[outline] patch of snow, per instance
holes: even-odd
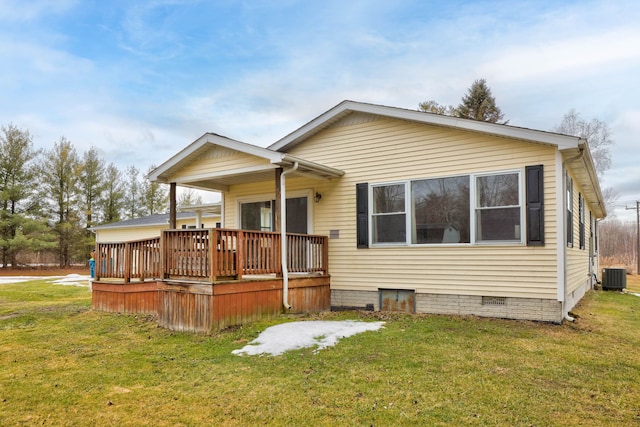
[[[36,280],[46,280],[50,283],[55,284],[79,286],[91,286],[91,280],[90,276],[79,275],[77,274],[70,274],[66,276],[0,276],[0,284],[13,284]]]
[[[80,286],[84,287],[89,286],[90,288],[91,282],[91,277],[87,275],[69,274],[69,275],[61,277],[56,278],[56,280],[49,281],[49,283],[55,284],[75,286]]]
[[[38,278],[31,276],[0,276],[0,284],[9,284],[20,283],[32,280],[36,280]]]
[[[259,355],[264,354],[279,355],[287,351],[317,346],[316,351],[336,344],[339,340],[362,332],[378,330],[383,327],[384,322],[365,322],[349,320],[345,321],[304,321],[287,323],[269,327],[255,339],[241,349],[233,350],[232,353],[238,355]]]

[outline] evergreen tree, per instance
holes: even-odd
[[[32,249],[36,250],[46,246],[46,233],[39,226],[42,222],[37,220],[38,207],[35,191],[37,185],[36,176],[36,158],[41,153],[33,148],[32,138],[28,130],[21,130],[11,124],[1,128],[0,137],[0,248],[2,252],[2,266],[16,265],[16,257],[19,252],[26,249]]]
[[[99,206],[106,183],[104,176],[105,171],[104,160],[100,158],[97,149],[93,147],[84,153],[81,165],[81,170],[79,182],[81,195],[84,209],[86,229],[93,225],[94,210]]]
[[[105,174],[105,185],[103,197],[101,204],[101,210],[102,214],[101,221],[103,224],[117,222],[121,220],[124,207],[125,194],[124,185],[121,172],[112,162],[106,169]]]
[[[41,168],[43,196],[49,201],[52,215],[53,227],[58,239],[58,258],[60,267],[68,266],[72,261],[72,256],[77,253],[75,245],[82,241],[83,232],[77,208],[79,204],[78,183],[81,170],[81,164],[75,148],[70,141],[62,136],[51,150],[47,151]]]
[[[142,185],[142,190],[144,213],[146,215],[152,215],[165,212],[167,211],[169,199],[167,188],[163,185],[156,182],[151,182],[147,179],[145,179]],[[153,165],[147,170],[147,175],[157,167]]]
[[[503,119],[504,115],[496,104],[495,99],[492,95],[491,91],[487,84],[485,79],[479,79],[474,82],[463,97],[461,102],[456,109],[458,117],[494,123],[498,123]]]
[[[130,219],[137,218],[143,215],[142,190],[142,183],[140,182],[139,171],[135,166],[131,165],[127,167],[126,174],[125,188],[124,207],[124,212],[125,218]]]
[[[461,102],[456,108],[451,105],[442,105],[433,100],[421,102],[418,107],[420,111],[463,118],[496,123],[507,124],[508,121],[500,122],[505,117],[501,110],[497,105],[489,87],[488,86],[485,79],[479,79],[474,82],[467,91],[467,94],[462,97]]]

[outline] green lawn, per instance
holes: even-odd
[[[40,280],[16,285],[0,285],[0,425],[142,425],[165,426],[184,425],[392,426],[403,425],[605,426],[640,425],[640,297],[614,292],[591,292],[574,311],[577,321],[560,325],[469,317],[392,315],[377,313],[340,312],[261,323],[209,336],[176,333],[160,328],[150,318],[94,312],[90,308],[90,293],[86,288],[52,285]],[[336,346],[314,353],[312,348],[277,356],[234,356],[231,351],[242,347],[267,327],[280,322],[309,319],[335,319],[386,320],[385,328],[344,339]],[[628,284],[629,290],[640,292],[636,275]]]

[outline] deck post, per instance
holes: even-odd
[[[280,231],[280,225],[282,212],[281,211],[281,199],[283,196],[281,190],[281,179],[283,168],[276,168],[275,171],[275,203],[274,210],[275,210],[273,231],[277,232]]]
[[[160,267],[161,271],[160,272],[160,276],[164,279],[168,278],[168,271],[167,248],[167,236],[166,231],[163,230],[161,233],[160,242]]]
[[[169,200],[170,204],[169,209],[169,229],[176,229],[177,224],[176,203],[176,182],[170,183]]]
[[[209,259],[210,264],[209,266],[210,270],[209,277],[210,282],[215,282],[217,276],[218,264],[218,248],[217,244],[219,237],[219,229],[210,229],[209,232],[209,252],[210,256]]]
[[[131,265],[133,261],[132,256],[132,246],[130,242],[126,242],[124,249],[124,257],[123,274],[125,283],[130,283],[131,277]]]
[[[327,236],[323,236],[322,243],[323,251],[322,266],[325,274],[329,273],[328,269],[329,251],[329,239]]]
[[[243,230],[239,230],[237,234],[236,241],[236,262],[235,266],[238,280],[242,279],[243,272],[244,258],[245,248],[246,244]]]

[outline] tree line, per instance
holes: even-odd
[[[62,136],[50,149],[35,149],[30,131],[9,124],[0,128],[0,262],[4,268],[19,265],[21,257],[29,256],[31,263],[54,259],[61,268],[77,262],[85,262],[95,243],[94,234],[88,229],[94,225],[111,223],[126,219],[166,212],[168,208],[168,192],[166,187],[146,180],[135,165],[128,165],[124,171],[100,157],[99,151],[93,146],[80,154],[71,141]],[[151,165],[147,173],[156,167]]]

